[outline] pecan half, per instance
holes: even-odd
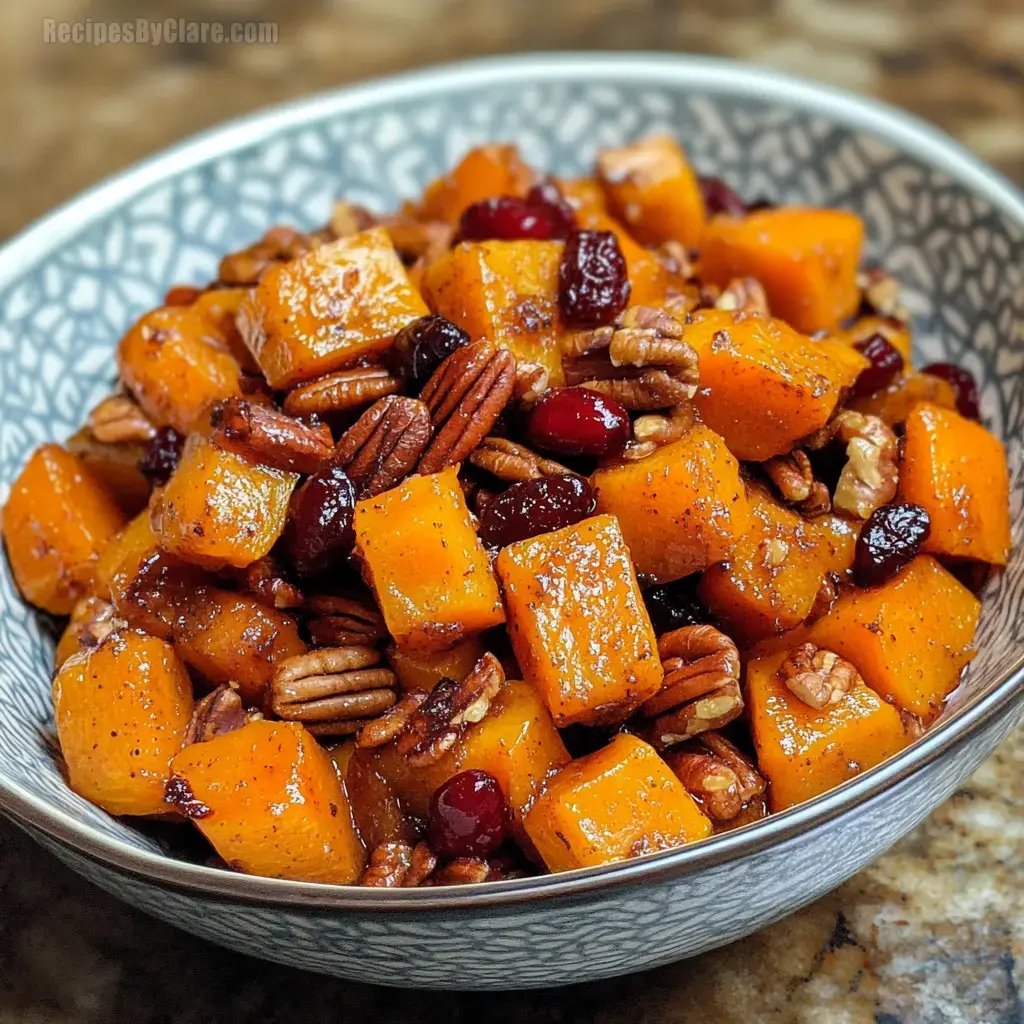
[[[374,748],[382,746],[397,738],[406,730],[413,715],[426,700],[429,695],[424,691],[414,690],[407,693],[391,708],[378,718],[364,724],[357,733],[356,746],[362,748]]]
[[[490,473],[501,481],[511,483],[537,479],[547,476],[572,475],[572,471],[559,463],[538,455],[525,446],[504,438],[490,436],[483,439],[478,447],[469,457],[470,463]]]
[[[513,388],[513,399],[524,409],[531,409],[549,387],[550,377],[548,370],[542,364],[532,363],[518,363]]]
[[[455,227],[443,221],[431,220],[418,220],[403,214],[398,214],[383,219],[381,223],[387,230],[393,244],[406,266],[418,263],[426,265],[443,255],[451,246]]]
[[[910,320],[910,314],[901,302],[899,281],[880,267],[870,267],[858,273],[857,282],[862,294],[861,303],[862,310],[906,323]]]
[[[655,256],[670,274],[686,281],[694,279],[696,275],[696,267],[689,251],[683,243],[677,240],[671,240],[661,244],[653,250]]]
[[[426,843],[421,841],[412,850],[410,867],[403,883],[403,887],[415,887],[423,883],[432,875],[438,864],[438,858]]]
[[[687,402],[669,409],[668,414],[648,414],[640,416],[633,422],[633,435],[622,454],[623,458],[630,461],[642,460],[652,454],[660,448],[682,438],[693,426],[697,417],[693,403]]]
[[[490,880],[491,874],[490,867],[485,859],[471,857],[459,857],[435,870],[429,880],[431,886],[452,885],[476,884]]]
[[[475,450],[494,425],[511,396],[516,372],[516,358],[508,349],[500,348],[485,340],[461,347],[444,360],[424,387],[420,398],[429,407],[434,436],[419,464],[418,472],[423,475],[434,473],[463,461]]]
[[[327,463],[333,454],[333,438],[326,425],[310,426],[269,406],[234,398],[218,404],[211,415],[211,422],[214,427],[213,440],[222,447],[251,460],[276,469],[301,473],[315,473]]]
[[[250,721],[263,717],[257,712],[247,712],[237,691],[231,685],[225,684],[218,687],[195,704],[191,718],[185,733],[183,745],[187,746],[196,743],[206,742],[218,736],[240,729]]]
[[[821,618],[828,613],[838,597],[839,585],[839,576],[834,572],[829,572],[824,577],[815,596],[810,612],[806,621],[811,624]]]
[[[156,429],[139,405],[131,398],[126,395],[113,395],[106,398],[90,412],[88,419],[89,430],[97,441],[107,444],[146,443],[154,437]]]
[[[807,518],[815,518],[831,510],[831,499],[826,485],[815,478],[810,458],[802,448],[797,448],[787,454],[773,457],[762,464],[762,469],[777,488],[782,499],[788,504],[793,506]]]
[[[737,647],[730,638],[710,625],[697,625],[678,629],[663,635],[657,644],[665,673],[662,689],[643,704],[643,714],[653,720],[650,732],[654,746],[664,749],[712,729],[718,729],[737,718],[743,711],[744,703],[739,684],[740,660]]]
[[[277,665],[271,684],[271,702],[274,712],[282,719],[303,722],[314,735],[345,735],[353,733],[395,704],[396,677],[390,669],[381,665],[382,655],[370,646],[352,646],[320,649],[284,660]]]
[[[340,199],[332,205],[331,215],[328,227],[333,238],[338,239],[351,236],[373,227],[378,223],[378,219],[372,212],[361,206]]]
[[[308,623],[311,637],[315,645],[332,647],[358,645],[371,648],[384,640],[388,634],[383,618],[377,610],[364,602],[348,596],[323,594],[311,596],[306,605],[313,616]]]
[[[817,648],[813,643],[804,643],[791,653],[779,668],[779,678],[791,692],[807,705],[818,710],[837,702],[855,686],[862,682],[858,672],[852,664],[833,652]]]
[[[302,607],[305,602],[304,595],[293,582],[288,579],[280,563],[272,555],[267,555],[237,573],[236,577],[241,586],[261,603],[268,607],[278,609],[292,609]]]
[[[344,468],[355,485],[360,499],[373,497],[397,485],[415,469],[430,440],[430,414],[426,404],[416,399],[392,395],[376,401],[342,436],[335,448],[334,462]]]
[[[399,391],[401,387],[400,382],[382,366],[366,366],[337,371],[294,387],[286,396],[283,403],[284,412],[292,416],[324,415],[357,408]]]
[[[221,261],[218,274],[221,283],[236,286],[251,286],[257,283],[264,272],[275,263],[288,261],[306,254],[318,246],[320,240],[317,236],[305,234],[291,227],[277,226],[268,230],[260,240],[246,248],[227,255]]]
[[[766,293],[760,282],[752,277],[732,278],[714,302],[715,308],[738,313],[767,316],[769,311]]]
[[[412,862],[412,848],[408,843],[396,841],[383,843],[375,847],[370,854],[369,863],[359,881],[360,886],[394,888],[403,886]]]
[[[79,649],[93,650],[101,645],[105,639],[118,629],[124,628],[127,624],[124,620],[118,617],[114,605],[103,599],[93,595],[79,600],[73,608],[67,628],[67,635],[75,638]]]
[[[707,815],[715,822],[728,822],[736,818],[748,802],[766,793],[767,783],[740,750],[718,733],[711,731],[703,734],[681,751],[673,751],[666,756],[667,761],[684,786],[698,801]]]

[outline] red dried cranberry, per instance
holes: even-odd
[[[861,372],[852,388],[852,395],[867,395],[878,391],[887,386],[904,367],[904,358],[882,333],[875,332],[853,346],[870,361],[870,365]]]
[[[721,179],[716,177],[699,177],[699,184],[706,212],[710,216],[723,214],[734,217],[743,217],[747,212],[747,205],[737,192],[728,185]]]
[[[631,289],[625,260],[615,234],[609,231],[577,231],[566,241],[559,269],[559,305],[563,320],[569,327],[590,328],[610,324],[627,305]]]
[[[341,467],[330,467],[311,476],[292,494],[289,523],[284,536],[287,553],[296,570],[303,576],[314,576],[335,568],[344,560],[353,546],[354,538],[353,520],[356,497],[354,485]]]
[[[523,239],[548,240],[556,237],[558,213],[547,206],[533,205],[523,198],[512,196],[501,196],[472,204],[463,211],[457,233],[457,238],[462,241],[483,241],[492,239],[511,240]]]
[[[160,486],[165,485],[179,463],[184,444],[185,438],[171,426],[159,427],[148,444],[139,462],[139,470],[152,486]]]
[[[427,828],[428,843],[436,853],[445,858],[464,857],[484,857],[496,851],[506,838],[509,819],[508,806],[499,784],[493,775],[481,770],[469,770],[460,773],[447,780],[434,792],[430,804]]]
[[[575,524],[592,514],[596,506],[596,499],[587,481],[576,475],[548,477],[515,483],[487,504],[480,519],[480,535],[486,544],[499,547]]]
[[[453,323],[440,315],[427,315],[413,321],[400,330],[396,336],[387,356],[389,370],[404,381],[408,391],[415,394],[420,391],[443,360],[470,341],[469,334]]]
[[[938,377],[948,382],[954,388],[957,410],[962,416],[976,421],[980,419],[980,406],[978,386],[972,374],[968,371],[954,364],[941,362],[931,364],[923,368],[922,372]]]
[[[664,633],[684,627],[710,623],[711,614],[698,597],[696,591],[696,580],[692,577],[685,578],[642,591],[644,602],[656,634],[660,636]]]
[[[916,556],[921,545],[930,534],[930,519],[925,509],[915,504],[906,503],[882,506],[874,511],[865,524],[857,540],[854,563],[854,580],[860,586],[877,586],[893,576]]]
[[[582,387],[554,388],[545,393],[532,410],[527,425],[527,432],[533,444],[546,451],[569,456],[580,455],[598,457],[623,448],[629,436],[630,422],[626,409],[616,400]]]
[[[577,228],[577,221],[574,209],[565,198],[555,181],[550,178],[545,178],[529,190],[526,197],[527,203],[535,209],[543,210],[553,226],[552,239],[567,239]]]

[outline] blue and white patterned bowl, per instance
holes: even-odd
[[[375,891],[247,877],[190,863],[149,835],[111,818],[67,790],[53,757],[49,684],[53,644],[48,624],[21,603],[6,565],[0,566],[0,807],[80,874],[150,913],[228,947],[317,971],[392,985],[463,988],[528,987],[588,980],[670,962],[739,938],[829,891],[892,845],[962,782],[1024,714],[1024,553],[1020,550],[1024,523],[1024,202],[1015,190],[944,136],[901,113],[841,93],[728,62],[647,55],[557,56],[488,61],[396,78],[294,104],[218,129],[129,171],[54,213],[0,251],[0,502],[33,446],[71,433],[114,379],[113,344],[137,315],[158,303],[168,284],[210,279],[221,254],[248,242],[277,221],[316,226],[339,193],[374,208],[389,209],[451,165],[470,145],[489,140],[514,140],[533,164],[569,174],[587,169],[596,150],[658,129],[680,136],[700,172],[724,175],[744,195],[851,208],[867,221],[871,257],[899,277],[909,293],[918,359],[958,361],[982,380],[985,421],[1009,444],[1016,554],[1010,568],[987,588],[978,659],[942,720],[912,748],[825,796],[724,837],[606,868],[460,889]]]

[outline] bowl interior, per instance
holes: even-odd
[[[1024,592],[1022,430],[1024,391],[1024,217],[1005,202],[1004,186],[916,125],[823,91],[716,62],[668,62],[646,57],[636,61],[540,61],[437,73],[315,101],[209,136],[77,202],[0,257],[0,502],[32,449],[42,441],[67,437],[114,381],[113,345],[136,316],[158,304],[169,284],[210,281],[221,255],[251,241],[273,223],[322,224],[336,196],[386,211],[449,167],[470,146],[490,139],[516,142],[530,163],[562,174],[586,173],[596,149],[658,130],[679,136],[700,173],[722,176],[748,198],[843,207],[861,213],[867,225],[870,259],[900,278],[913,313],[917,362],[948,360],[964,365],[981,381],[985,421],[1008,445],[1012,473],[1014,533],[1018,549],[1008,570],[988,586],[978,655],[946,718],[993,688],[1024,652]],[[161,836],[113,819],[67,789],[54,758],[50,693],[54,624],[21,603],[5,560],[0,560],[0,805],[6,789],[52,818],[73,818],[78,830],[141,850],[165,851]]]

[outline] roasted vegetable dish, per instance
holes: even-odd
[[[698,178],[676,140],[660,136],[599,153],[592,178],[557,179],[528,168],[512,145],[480,146],[396,214],[385,216],[339,201],[328,225],[311,233],[283,226],[223,260],[212,285],[175,287],[118,342],[118,387],[66,443],[40,446],[13,485],[3,513],[3,542],[24,599],[67,623],[57,648],[53,695],[57,734],[70,787],[105,810],[199,829],[219,867],[285,879],[390,887],[480,882],[608,864],[746,825],[824,793],[908,746],[939,714],[973,655],[981,582],[1010,555],[1007,465],[1002,443],[981,424],[975,380],[952,364],[911,367],[911,325],[894,278],[863,263],[864,224],[851,212],[744,202],[722,179]]]

